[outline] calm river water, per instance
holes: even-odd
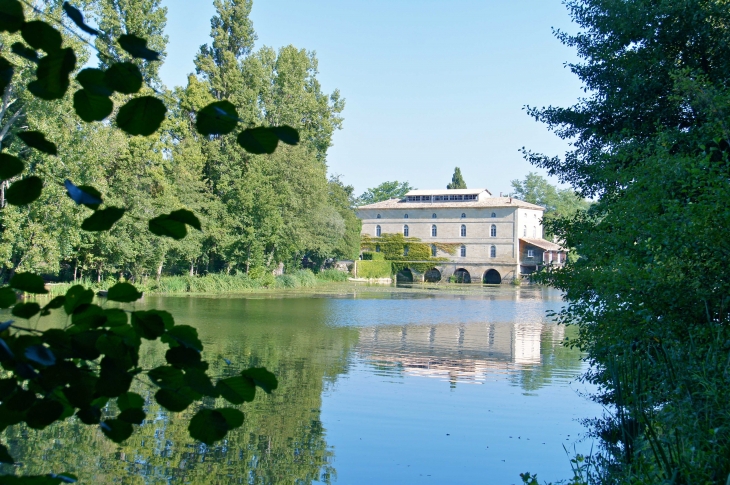
[[[583,368],[579,354],[560,345],[566,330],[548,322],[544,312],[561,308],[560,294],[547,288],[490,288],[458,295],[423,291],[350,291],[340,295],[272,295],[217,297],[147,297],[135,307],[170,310],[178,323],[197,326],[213,376],[226,373],[227,367],[265,366],[279,377],[279,389],[270,395],[259,393],[255,401],[242,407],[247,417],[243,428],[230,433],[225,441],[209,448],[190,439],[186,428],[193,409],[175,415],[159,408],[150,397],[155,390],[140,384],[136,390],[147,397],[147,420],[123,446],[105,439],[98,428],[85,426],[72,419],[39,432],[16,426],[5,431],[2,437],[20,463],[14,472],[25,474],[71,471],[85,483],[149,484],[153,483],[340,484],[520,484],[519,472],[529,471],[548,481],[571,477],[566,451],[589,452],[592,442],[582,439],[583,428],[577,420],[600,415],[601,408],[580,395],[587,389],[575,380]],[[150,345],[142,358],[147,369],[163,362],[165,347]],[[2,466],[0,473],[12,472],[12,468]]]

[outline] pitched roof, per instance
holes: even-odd
[[[457,195],[462,194],[479,194],[483,192],[486,192],[491,195],[491,194],[487,189],[481,188],[474,189],[439,189],[419,190],[417,189],[409,191],[405,196],[432,195],[440,195],[453,194]]]
[[[527,209],[545,211],[544,207],[519,200],[519,199],[507,197],[486,197],[481,200],[467,201],[447,201],[425,202],[407,202],[401,199],[392,199],[362,206],[357,207],[357,209],[401,209],[405,210],[410,208],[414,209],[425,208],[481,208],[518,207]]]
[[[566,250],[559,245],[554,243],[543,239],[527,238],[518,238],[522,241],[545,250],[554,251],[564,251]]]

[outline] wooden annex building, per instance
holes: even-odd
[[[437,281],[455,276],[459,282],[495,284],[510,282],[517,277],[533,273],[548,265],[563,265],[568,252],[558,245],[543,238],[542,217],[545,208],[510,197],[493,197],[487,189],[441,189],[437,190],[412,190],[403,199],[392,199],[358,207],[357,213],[362,222],[362,234],[377,238],[385,234],[402,234],[406,237],[414,237],[432,245],[432,256],[446,258],[446,261],[437,262],[432,269],[422,274],[412,271],[414,280]],[[456,244],[457,250],[453,255],[438,249],[434,243]]]

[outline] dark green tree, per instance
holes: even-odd
[[[467,187],[466,183],[463,178],[459,167],[455,167],[454,172],[452,176],[452,181],[447,185],[446,189],[466,189]]]
[[[549,224],[551,230],[582,256],[563,269],[545,274],[542,280],[564,291],[567,304],[558,319],[580,327],[574,343],[587,353],[591,368],[585,377],[600,386],[596,399],[612,408],[612,414],[591,424],[605,451],[599,457],[597,483],[725,483],[730,475],[730,438],[715,431],[730,428],[727,406],[730,331],[727,296],[730,292],[730,274],[724,262],[729,251],[730,149],[730,28],[730,10],[726,1],[691,0],[679,2],[592,0],[572,0],[565,3],[581,30],[574,35],[558,32],[560,41],[576,48],[581,61],[570,66],[583,82],[588,96],[569,108],[530,109],[530,113],[575,147],[562,158],[525,152],[528,160],[598,201],[587,210]]]
[[[415,189],[407,182],[389,181],[381,183],[378,187],[368,189],[356,199],[356,205],[365,205],[387,200],[397,198],[399,199],[404,197],[406,193]]]

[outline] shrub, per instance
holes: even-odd
[[[334,269],[328,269],[319,272],[316,276],[317,280],[325,281],[342,282],[347,280],[350,275],[346,272]]]
[[[357,276],[364,278],[384,278],[391,277],[392,273],[392,264],[388,261],[365,261],[367,260],[357,262]]]

